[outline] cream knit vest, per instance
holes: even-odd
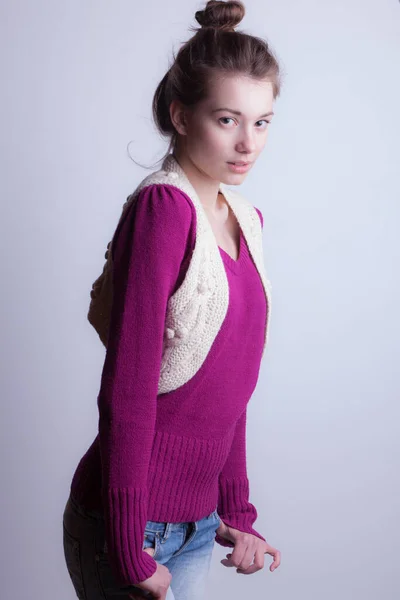
[[[193,202],[197,216],[196,238],[193,252],[184,280],[168,301],[164,335],[161,368],[158,389],[159,395],[176,389],[192,378],[201,367],[226,316],[229,300],[229,287],[224,265],[213,230],[198,195],[181,167],[171,153],[164,160],[161,169],[148,175],[128,198],[123,206],[120,220],[141,189],[152,184],[167,184],[172,185],[186,193]],[[265,272],[262,243],[262,229],[259,217],[254,207],[237,192],[221,183],[219,188],[233,212],[241,228],[252,258],[262,282],[268,306],[263,352],[263,357],[267,345],[271,306],[271,285]],[[103,343],[107,346],[108,332],[112,299],[112,262],[111,241],[105,256],[107,260],[101,275],[93,284],[88,319],[97,331]]]

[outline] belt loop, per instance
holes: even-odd
[[[168,539],[170,532],[172,524],[173,523],[167,522],[166,525],[163,535],[161,537],[161,543],[163,543]]]

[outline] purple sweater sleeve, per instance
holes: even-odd
[[[249,481],[247,476],[246,459],[246,429],[247,407],[237,422],[233,442],[226,462],[219,476],[219,493],[217,510],[221,519],[226,525],[243,532],[250,533],[265,541],[265,538],[252,527],[258,516],[256,508],[249,500]],[[234,547],[233,543],[221,537],[217,533],[216,538],[216,542],[222,546],[227,547]]]
[[[155,427],[157,394],[162,354],[164,327],[167,302],[177,282],[181,265],[188,247],[189,232],[192,224],[192,208],[186,196],[173,186],[154,184],[142,189],[117,229],[112,246],[114,294],[108,343],[97,402],[99,414],[99,435],[102,470],[102,493],[109,558],[113,574],[121,586],[138,583],[150,577],[156,571],[157,563],[143,548],[144,532],[147,519],[147,478]]]

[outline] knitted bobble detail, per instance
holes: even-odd
[[[175,330],[172,329],[167,327],[166,330],[166,337],[169,339],[173,339],[175,335]]]

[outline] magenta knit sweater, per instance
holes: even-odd
[[[267,305],[261,281],[242,233],[239,258],[236,262],[220,247],[220,251],[229,284],[229,305],[226,317],[201,368],[189,381],[174,391],[157,395],[167,301],[183,280],[195,241],[196,211],[190,197],[172,185],[152,184],[142,189],[118,228],[113,246],[114,297],[109,338],[97,401],[99,414],[99,433],[79,463],[72,480],[71,492],[76,501],[86,508],[100,510],[105,518],[109,560],[116,579],[122,586],[142,582],[156,572],[156,562],[143,548],[144,530],[147,520],[166,522],[198,521],[216,509],[225,524],[266,539],[252,528],[258,512],[249,500],[249,483],[246,470],[246,408],[257,382],[262,354]],[[221,546],[233,547],[231,543],[217,536],[216,540]],[[257,209],[262,224],[262,213]]]

